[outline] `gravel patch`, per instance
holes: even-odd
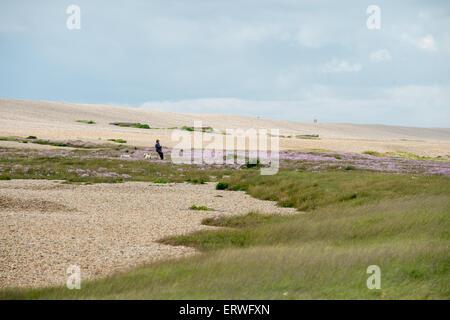
[[[263,213],[294,214],[298,213],[295,209],[277,207],[275,202],[259,200],[251,197],[243,192],[215,190],[215,183],[208,183],[203,185],[181,184],[155,184],[144,182],[129,182],[117,184],[75,185],[62,184],[58,181],[36,180],[0,181],[0,287],[39,287],[65,284],[67,279],[66,270],[71,265],[78,265],[81,269],[82,280],[97,278],[159,260],[187,256],[197,253],[195,249],[186,247],[164,245],[156,242],[160,238],[211,228],[200,224],[203,218],[219,215],[237,215],[255,211]],[[215,211],[202,211],[188,210],[191,205],[204,206],[215,209]]]

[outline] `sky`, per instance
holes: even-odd
[[[232,1],[201,0],[121,1],[79,0],[31,1],[0,1],[0,97],[9,98],[112,105],[187,113],[212,113],[257,116],[282,120],[379,124],[432,127],[450,127],[450,0],[369,1],[361,0],[319,0],[303,1],[284,0]],[[372,12],[366,13],[370,5],[379,6],[379,29],[368,29],[367,20],[373,21]],[[67,13],[69,5],[79,6],[80,28],[70,29],[67,25],[74,22],[73,10]]]

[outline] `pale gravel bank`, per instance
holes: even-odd
[[[104,143],[111,139],[120,138],[126,140],[128,145],[143,147],[152,147],[156,139],[160,139],[164,147],[172,148],[178,144],[178,138],[172,138],[173,130],[166,129],[171,127],[194,126],[194,121],[201,120],[204,126],[210,126],[218,131],[220,138],[225,137],[220,133],[227,129],[279,129],[281,135],[293,137],[280,139],[280,150],[290,150],[324,149],[339,152],[355,152],[359,153],[370,150],[380,152],[406,152],[424,156],[436,157],[450,155],[450,128],[424,128],[397,126],[353,124],[347,123],[320,123],[304,122],[284,121],[242,116],[210,114],[184,114],[153,110],[97,105],[78,104],[43,101],[34,101],[0,98],[0,137],[26,137],[32,134],[40,139],[61,140],[80,140],[95,143]],[[109,125],[113,122],[138,122],[148,124],[153,128],[161,128],[149,130]],[[295,139],[295,135],[317,134],[322,139],[318,140]],[[76,120],[94,120],[96,124],[77,123]],[[205,134],[207,141],[215,135]],[[35,144],[29,144],[28,148],[34,148]]]
[[[97,278],[158,260],[180,257],[195,254],[196,250],[185,247],[177,247],[159,244],[157,240],[168,236],[188,233],[199,230],[211,228],[200,224],[203,218],[212,216],[245,214],[251,211],[266,213],[293,214],[299,213],[294,209],[277,207],[275,202],[258,200],[242,192],[232,191],[217,191],[213,183],[201,185],[184,184],[155,184],[144,182],[130,182],[115,184],[76,185],[44,180],[12,180],[0,182],[0,288],[9,287],[38,287],[64,284],[67,278],[66,270],[71,264],[80,266],[83,279]],[[193,204],[213,208],[217,211],[195,211],[187,209]]]

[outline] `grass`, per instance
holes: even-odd
[[[69,141],[54,141],[43,139],[39,139],[35,136],[28,136],[27,138],[13,137],[0,137],[0,141],[11,141],[25,143],[32,143],[44,145],[48,145],[60,147],[68,147],[86,149],[107,148],[111,146],[105,144],[94,144],[90,143],[86,144],[79,140]]]
[[[299,139],[317,140],[322,140],[318,137],[309,135],[296,135],[296,138]]]
[[[383,152],[385,153],[374,151],[369,151],[364,151],[363,154],[365,154],[380,157],[393,157],[402,158],[410,160],[425,160],[430,161],[428,160],[435,161],[450,161],[450,158],[446,157],[439,156],[435,157],[420,156],[412,153],[402,152]]]
[[[118,122],[110,123],[110,124],[122,127],[129,127],[143,129],[150,129],[150,126],[147,124],[136,123]]]
[[[76,122],[84,123],[89,124],[96,124],[96,122],[92,120],[76,120]]]
[[[327,299],[450,299],[449,245],[450,211],[450,178],[441,176],[376,174],[359,170],[329,171],[321,173],[282,168],[276,176],[261,176],[256,168],[243,170],[215,169],[202,170],[194,166],[108,159],[82,159],[58,157],[30,157],[19,153],[0,160],[3,170],[22,166],[31,168],[25,172],[19,169],[0,175],[0,179],[63,179],[73,183],[124,182],[122,177],[81,177],[67,169],[97,170],[101,168],[132,176],[126,181],[206,182],[213,176],[221,180],[215,187],[219,190],[242,190],[256,198],[276,201],[280,206],[296,208],[306,213],[291,216],[263,215],[256,213],[234,217],[220,216],[204,219],[203,224],[220,228],[161,239],[164,244],[189,246],[199,249],[203,254],[181,259],[159,262],[97,280],[83,281],[81,290],[69,290],[64,286],[41,289],[20,289],[12,288],[0,290],[0,299]],[[369,290],[366,286],[367,275],[366,270],[369,265],[378,265],[381,269],[381,290]],[[85,154],[88,150],[77,150],[74,154]]]
[[[132,126],[132,127],[136,128],[145,129],[150,129],[150,126],[147,124],[142,124],[138,123]]]
[[[220,178],[224,175],[230,175],[231,171],[219,168],[201,170],[195,166],[183,165],[175,165],[169,162],[163,163],[159,163],[149,162],[145,160],[138,160],[130,161],[118,159],[109,159],[99,158],[87,159],[79,158],[89,154],[91,150],[73,150],[70,157],[56,156],[30,156],[27,154],[15,153],[7,157],[0,157],[0,176],[6,176],[12,179],[35,179],[64,180],[69,183],[115,183],[124,181],[123,174],[132,176],[125,181],[137,181],[152,182],[158,181],[179,182],[186,182],[203,184],[210,180],[210,176],[215,176]],[[105,168],[105,172],[114,172],[118,175],[109,177],[90,175],[84,178],[74,170],[79,169],[85,172],[98,172],[100,168]],[[183,170],[181,175],[179,170]]]
[[[195,128],[191,126],[183,126],[182,125],[181,130],[191,131],[191,132],[196,130],[197,128]],[[208,126],[209,127],[206,127],[198,128],[199,129],[203,132],[212,132],[213,130],[213,128]]]
[[[204,206],[199,206],[193,205],[188,208],[191,210],[206,211],[215,211],[213,210],[215,209]]]
[[[166,179],[160,179],[162,178],[151,181],[154,183],[166,183],[170,182]]]
[[[127,141],[123,139],[108,139],[108,141],[110,141],[118,143],[126,143]]]
[[[194,131],[194,128],[189,126],[183,126],[182,125],[181,130],[191,131]]]
[[[243,217],[221,218],[212,224],[210,219],[204,223],[229,227],[223,230],[198,232],[187,236],[173,238],[165,242],[176,245],[182,244],[200,248],[204,254],[188,258],[157,263],[95,281],[83,281],[81,290],[69,290],[63,286],[54,288],[21,290],[11,289],[0,291],[0,298],[35,299],[91,299],[95,298],[112,299],[439,299],[449,299],[449,279],[448,239],[450,200],[446,195],[430,195],[426,193],[418,197],[397,197],[380,202],[345,209],[338,207],[323,208],[310,214],[291,216],[262,216],[254,213]],[[369,290],[366,286],[367,275],[366,270],[369,265],[378,265],[381,269],[381,290]]]
[[[219,190],[224,190],[228,188],[229,186],[229,184],[225,182],[218,182],[216,186],[216,189]]]
[[[331,205],[355,206],[387,199],[393,196],[412,196],[422,194],[425,188],[429,194],[450,194],[449,177],[429,176],[393,175],[385,175],[369,173],[356,170],[323,172],[319,173],[288,170],[281,170],[277,175],[269,176],[259,175],[257,171],[245,170],[239,175],[232,175],[227,181],[229,190],[243,190],[254,197],[265,200],[277,201],[280,206],[297,208],[302,211],[316,209]]]
[[[251,159],[253,160],[251,162],[250,160],[246,162],[245,166],[247,167],[245,168],[251,168],[258,167],[260,166],[260,162],[259,158],[255,159]]]
[[[205,218],[202,222],[202,224],[210,226],[220,227],[235,228],[243,228],[252,227],[266,223],[269,223],[281,221],[286,221],[285,217],[278,215],[263,215],[256,212],[251,212],[247,214],[240,216],[225,216],[210,218]],[[180,237],[174,237],[175,241],[171,243],[177,245],[180,243],[177,243],[178,239],[183,239]],[[195,241],[188,244],[194,245]]]
[[[209,182],[209,177],[202,177],[198,178],[191,178],[185,179],[185,183],[186,182],[193,184],[205,184],[208,180]]]

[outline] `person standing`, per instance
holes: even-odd
[[[162,151],[162,147],[161,147],[159,139],[157,140],[156,141],[155,148],[157,153],[159,154],[161,160],[164,160],[164,156]]]

